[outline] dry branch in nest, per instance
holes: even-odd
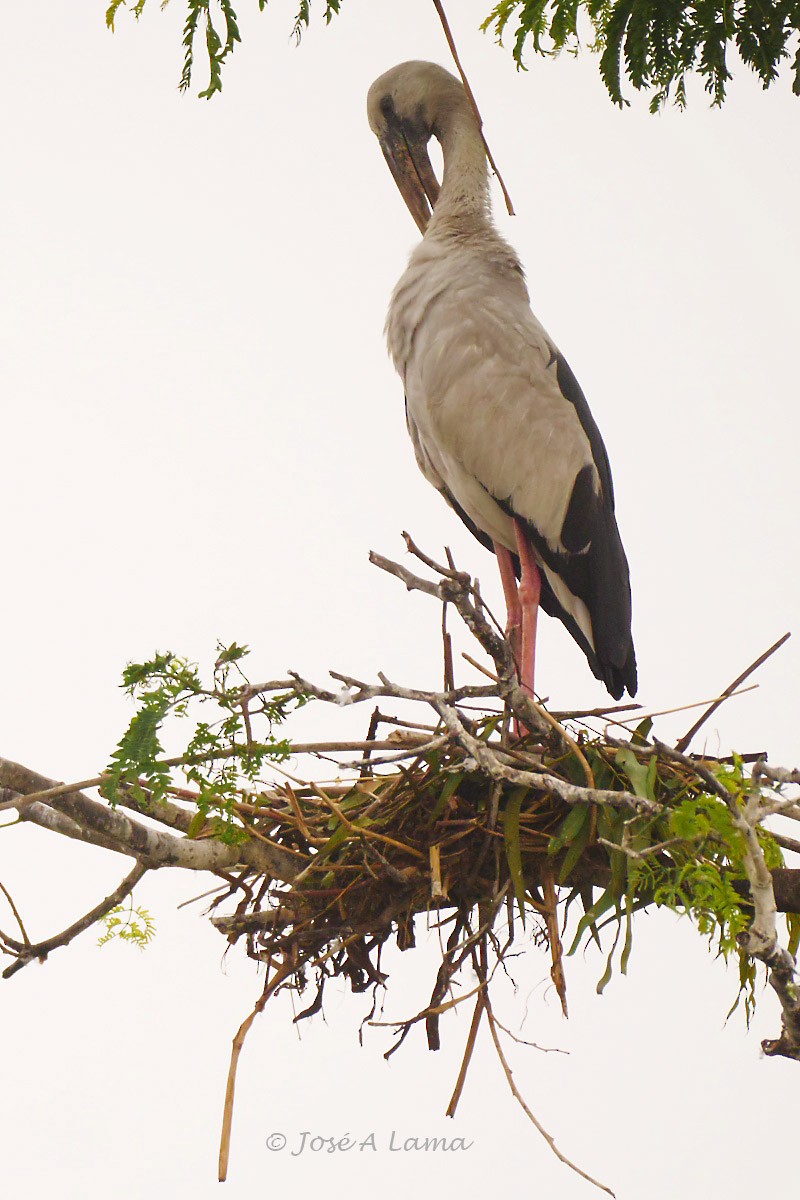
[[[227,1170],[236,1066],[247,1030],[274,993],[289,988],[308,997],[297,1021],[323,1010],[327,982],[343,977],[356,993],[373,991],[372,1017],[379,993],[390,985],[381,951],[389,942],[406,951],[414,946],[419,915],[440,929],[441,956],[425,1006],[394,1028],[393,1054],[416,1024],[424,1025],[429,1048],[439,1048],[443,1015],[464,1002],[474,1006],[469,1035],[448,1114],[456,1110],[479,1027],[485,1020],[513,1093],[555,1152],[567,1162],[515,1089],[490,996],[493,975],[522,937],[548,948],[551,976],[566,1015],[567,997],[561,936],[566,910],[574,900],[583,908],[569,950],[608,925],[615,931],[601,988],[616,968],[627,969],[635,911],[656,903],[689,914],[725,955],[736,955],[745,1008],[754,1004],[756,961],[764,963],[783,1010],[780,1036],[763,1044],[765,1053],[800,1059],[800,1011],[793,955],[800,926],[800,872],[786,868],[782,854],[800,851],[800,842],[773,828],[776,819],[798,821],[797,772],[767,766],[764,754],[718,759],[688,755],[688,736],[672,748],[652,738],[652,721],[631,704],[591,712],[551,713],[520,688],[511,651],[470,577],[421,553],[406,534],[408,550],[429,572],[423,576],[373,553],[373,564],[443,605],[444,685],[440,691],[410,688],[381,676],[373,683],[330,672],[335,685],[323,687],[298,675],[254,685],[241,674],[242,647],[223,649],[210,687],[202,685],[195,669],[169,655],[129,669],[125,681],[141,705],[107,772],[76,784],[56,784],[19,765],[0,760],[0,805],[26,821],[136,858],[136,865],[116,891],[61,934],[34,945],[8,891],[0,882],[19,934],[0,933],[0,949],[12,959],[6,977],[68,942],[120,904],[147,870],[170,865],[209,871],[223,881],[211,904],[213,926],[265,969],[262,995],[234,1039],[220,1160],[220,1178]],[[373,705],[364,741],[299,744],[278,740],[273,731],[294,705],[309,702]],[[199,721],[185,754],[169,759],[162,754],[157,731],[170,713],[186,713],[192,704],[216,706],[223,719],[215,725]],[[456,686],[446,616],[454,608],[488,658],[488,665],[464,656],[483,675],[481,684]],[[288,756],[335,762],[334,780],[319,780],[282,766]],[[777,912],[788,913],[788,946],[778,939]],[[466,967],[478,982],[458,993],[458,976]],[[529,731],[521,738],[512,737],[512,724]],[[749,669],[722,696],[745,682]],[[101,800],[84,794],[98,787]]]

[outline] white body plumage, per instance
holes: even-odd
[[[628,568],[615,520],[613,488],[606,451],[581,389],[567,363],[532,312],[520,262],[491,222],[486,156],[477,120],[461,84],[435,63],[409,62],[392,69],[373,84],[367,101],[370,123],[423,237],[392,295],[386,327],[389,350],[405,387],[407,420],[419,467],[481,541],[500,555],[521,553],[520,536],[535,556],[541,578],[541,607],[561,620],[584,651],[592,669],[615,696],[636,690],[636,664],[630,629],[631,610]],[[425,149],[431,136],[439,139],[445,160],[441,189]]]
[[[600,481],[593,462],[591,446],[574,407],[563,395],[557,382],[557,349],[531,311],[520,264],[513,251],[493,229],[456,241],[432,227],[414,253],[392,296],[385,329],[390,353],[405,386],[407,420],[418,463],[427,480],[458,505],[478,529],[513,552],[516,546],[512,515],[498,503],[498,497],[533,524],[555,553],[565,553],[560,537],[576,476],[589,465],[595,490],[600,493]],[[591,618],[583,599],[572,594],[557,572],[541,562],[548,584],[594,646]]]

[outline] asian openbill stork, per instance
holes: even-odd
[[[531,311],[523,270],[514,252],[492,225],[487,160],[478,121],[461,82],[438,65],[412,60],[381,75],[368,92],[368,118],[401,193],[423,236],[392,296],[386,327],[389,351],[405,385],[407,422],[419,467],[475,536],[497,555],[508,611],[508,632],[518,658],[521,684],[533,692],[537,607],[559,618],[584,652],[594,674],[615,698],[637,690],[628,566],[615,519],[612,479],[605,447],[582,392],[568,364]],[[440,189],[426,147],[433,136],[441,143],[444,167]]]

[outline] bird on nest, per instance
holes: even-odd
[[[423,237],[393,293],[386,322],[388,349],[405,386],[407,423],[419,468],[477,538],[497,556],[508,612],[507,634],[515,651],[521,684],[533,694],[538,607],[560,620],[587,657],[590,668],[615,699],[637,692],[637,670],[631,631],[631,598],[628,566],[615,518],[613,485],[606,449],[582,391],[565,358],[532,312],[521,263],[492,223],[486,151],[478,118],[461,82],[433,62],[410,61],[394,67],[375,81],[368,93],[368,118],[399,189]],[[432,136],[440,143],[444,160],[441,186],[431,165],[427,147]]]

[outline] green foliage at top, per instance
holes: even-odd
[[[686,4],[672,0],[499,0],[482,26],[501,38],[513,20],[514,27],[513,56],[521,68],[527,48],[544,55],[580,49],[580,18],[593,35],[592,49],[600,54],[600,72],[612,101],[620,106],[628,102],[623,98],[623,78],[637,90],[652,92],[651,111],[657,111],[671,95],[681,107],[686,104],[686,77],[697,71],[717,106],[723,102],[731,75],[729,58],[732,51],[755,72],[766,89],[777,77],[781,63],[791,56],[793,46],[793,92],[800,96],[800,52],[795,45],[800,22],[799,0],[693,0]]]
[[[581,47],[581,23],[585,26],[590,48],[599,55],[599,70],[612,101],[620,106],[628,102],[623,95],[624,80],[634,88],[651,94],[650,110],[655,112],[671,97],[682,107],[686,102],[686,79],[696,71],[717,106],[724,101],[727,83],[731,78],[730,55],[736,55],[757,74],[765,89],[777,78],[781,64],[792,56],[793,92],[800,96],[800,52],[795,41],[800,25],[800,0],[657,0],[498,0],[483,23],[483,30],[493,30],[500,42],[507,31],[513,30],[512,56],[521,69],[528,49],[547,57],[565,50],[576,53]],[[198,35],[203,40],[210,82],[198,95],[207,99],[222,90],[222,66],[241,38],[232,0],[186,0],[186,15],[183,31],[184,63],[179,86],[184,91],[190,88],[195,64],[195,45]],[[118,10],[125,6],[138,20],[148,0],[109,0],[105,22],[113,31]],[[291,33],[298,41],[311,20],[312,0],[298,0]],[[318,9],[327,25],[340,10],[342,0],[318,0]],[[257,0],[261,12],[269,0]],[[171,0],[160,0],[163,9]]]
[[[237,813],[243,783],[255,783],[266,761],[283,761],[292,753],[290,744],[273,733],[291,711],[305,704],[305,697],[294,695],[260,696],[252,713],[245,693],[249,682],[241,664],[250,651],[234,642],[226,647],[220,643],[210,681],[203,682],[198,666],[169,652],[157,654],[147,662],[129,664],[123,673],[122,686],[137,703],[137,710],[111,758],[101,792],[114,804],[123,785],[142,801],[163,800],[173,786],[173,775],[177,769],[196,790],[192,797],[198,808],[191,834],[204,830],[232,844],[248,836]],[[165,758],[160,734],[167,718],[192,718],[194,730],[180,755],[172,759]],[[267,729],[257,740],[253,733],[255,721]],[[208,707],[212,719],[200,719]]]
[[[218,12],[216,25],[212,13],[212,0],[186,0],[186,16],[183,29],[184,62],[179,84],[180,91],[187,91],[191,84],[194,65],[195,41],[199,33],[204,34],[205,48],[209,71],[209,82],[207,87],[198,93],[199,97],[208,99],[222,89],[222,67],[225,60],[233,51],[236,43],[241,41],[236,14],[230,0],[213,0],[214,7]],[[111,0],[106,10],[106,25],[113,32],[115,28],[115,19],[120,8],[129,6],[129,0]],[[147,0],[136,0],[130,7],[131,14],[138,20],[144,9]],[[161,0],[161,9],[165,8],[171,0]],[[263,10],[267,0],[259,0],[259,8]]]

